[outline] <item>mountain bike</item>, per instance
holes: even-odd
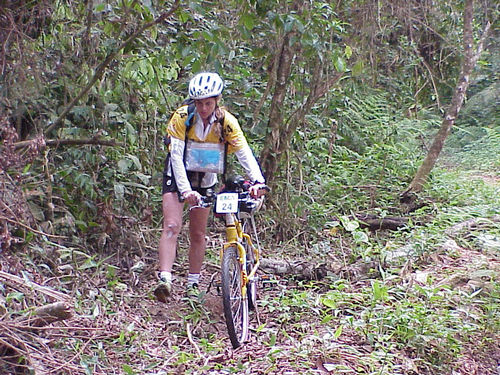
[[[239,347],[248,338],[249,324],[249,310],[256,307],[258,280],[257,271],[259,267],[261,254],[254,217],[255,213],[260,209],[263,203],[263,197],[256,199],[252,198],[248,190],[250,185],[241,178],[226,181],[223,191],[217,194],[211,191],[203,197],[200,206],[205,207],[214,206],[215,214],[224,216],[226,229],[226,241],[222,247],[220,256],[221,260],[221,285],[224,315],[229,336],[233,348]],[[269,191],[268,187],[264,185],[263,189]]]

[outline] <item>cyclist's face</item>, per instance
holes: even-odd
[[[209,97],[211,98],[199,99],[194,101],[198,114],[201,116],[202,120],[207,121],[214,111],[216,107],[217,101],[217,97]]]

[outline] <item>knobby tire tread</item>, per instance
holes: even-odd
[[[241,277],[240,264],[238,260],[238,251],[236,246],[231,246],[224,250],[221,267],[221,277],[222,291],[224,314],[229,337],[234,348],[239,347],[246,339],[248,332],[248,302],[247,298],[243,299],[241,295]],[[230,297],[235,293],[239,299],[238,308],[239,316],[235,316],[233,309],[233,302]],[[238,281],[237,285],[232,284],[235,277]]]

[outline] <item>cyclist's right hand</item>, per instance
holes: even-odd
[[[250,196],[255,199],[259,198],[264,195],[269,191],[269,189],[266,184],[261,183],[257,183],[250,187],[249,190]]]
[[[191,205],[196,206],[194,205],[199,205],[201,201],[201,195],[197,192],[192,190],[183,193],[182,196],[185,202],[186,202]]]

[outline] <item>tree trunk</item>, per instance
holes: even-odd
[[[290,42],[296,35],[296,31],[290,31],[284,35],[279,45],[278,54],[274,60],[277,65],[273,70],[270,84],[275,78],[275,87],[270,110],[268,126],[270,130],[266,138],[264,147],[260,156],[260,162],[268,185],[272,185],[274,179],[278,171],[282,155],[288,149],[291,137],[299,124],[303,123],[306,115],[317,101],[327,93],[338,81],[344,73],[329,73],[328,68],[318,56],[313,66],[311,84],[308,96],[303,103],[298,103],[295,112],[284,122],[285,97],[290,84],[289,78],[293,62],[301,43],[297,41],[291,47]],[[307,5],[303,2],[296,0],[294,6],[298,13],[302,12]]]
[[[445,141],[448,136],[462,106],[469,84],[470,76],[482,51],[484,40],[490,28],[490,23],[488,23],[478,44],[476,51],[474,52],[473,30],[472,29],[474,4],[474,0],[466,0],[464,11],[464,27],[463,31],[464,51],[464,56],[457,86],[453,95],[450,106],[446,112],[440,128],[422,164],[411,182],[409,188],[401,195],[402,201],[411,202],[415,200],[415,193],[422,191],[423,187],[441,152]]]
[[[268,184],[271,185],[273,178],[277,172],[282,150],[282,144],[287,142],[282,135],[283,119],[283,109],[287,90],[291,67],[295,54],[294,48],[290,44],[290,40],[294,33],[293,31],[285,34],[281,43],[282,48],[279,55],[275,87],[269,117],[269,128],[271,129],[266,138],[265,145],[260,156],[260,163],[264,171],[264,175]]]

